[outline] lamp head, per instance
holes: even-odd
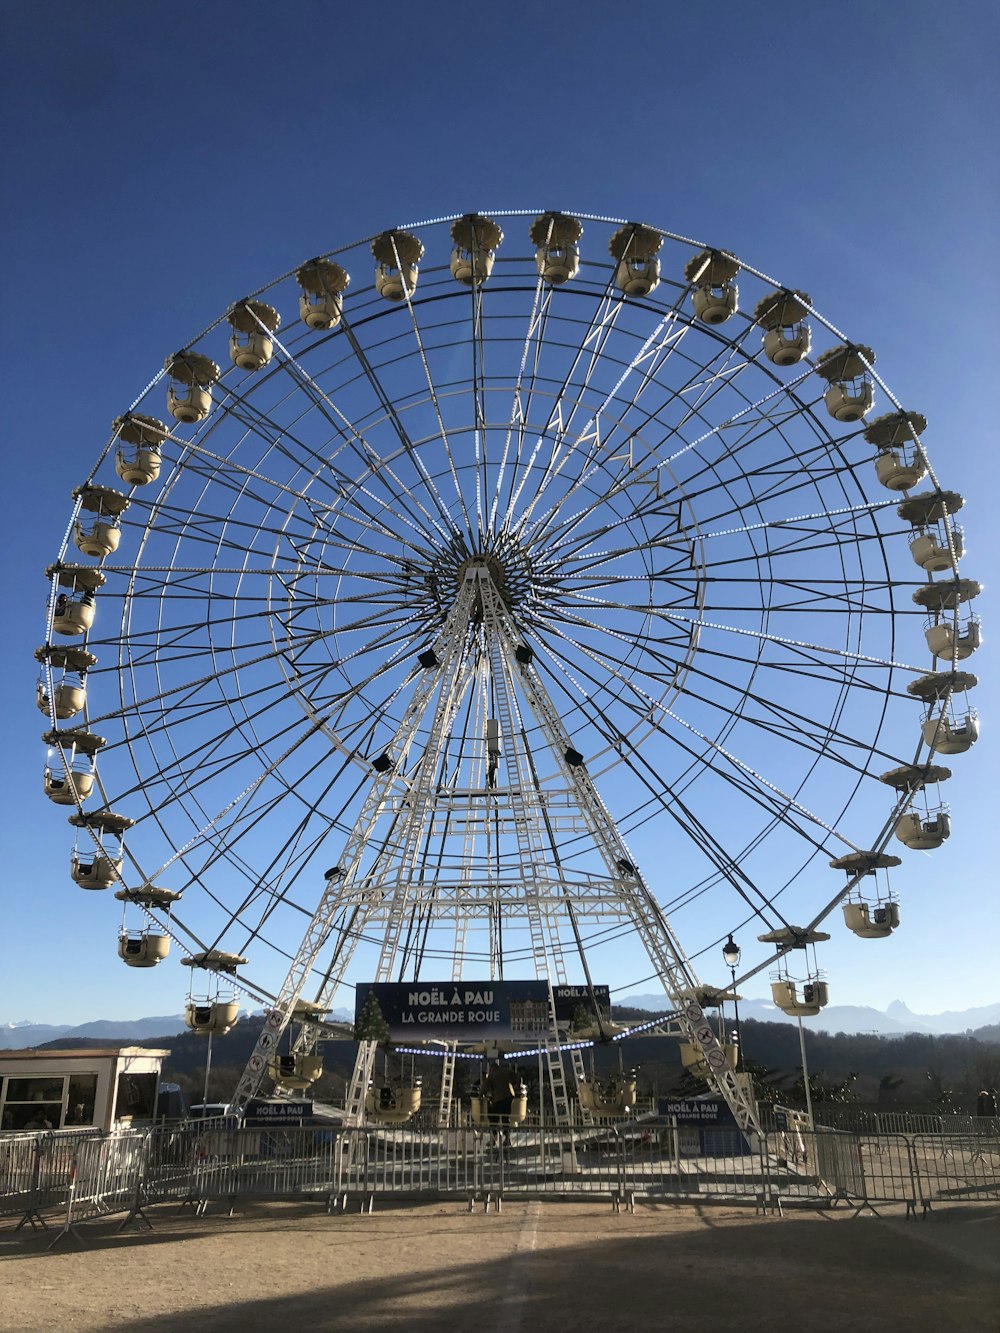
[[[734,969],[739,964],[741,956],[741,950],[734,940],[731,933],[723,947],[723,955],[726,965]]]

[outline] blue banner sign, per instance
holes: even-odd
[[[252,1127],[258,1127],[296,1124],[311,1119],[313,1115],[313,1101],[277,1102],[270,1102],[252,1098],[247,1104],[244,1123]]]
[[[356,988],[356,1024],[370,994],[374,994],[393,1041],[412,1042],[431,1039],[467,1042],[502,1040],[533,1042],[545,1039],[550,1027],[550,990],[546,981],[461,981],[455,982],[428,982],[359,984]],[[578,1005],[593,1008],[587,986],[553,987],[557,1023],[569,1024]],[[599,1007],[607,1014],[610,1010],[609,987],[600,985],[593,990]]]
[[[660,1116],[673,1117],[678,1125],[691,1125],[705,1127],[731,1128],[737,1124],[727,1103],[721,1100],[699,1100],[695,1099],[675,1100],[661,1098],[658,1103]]]

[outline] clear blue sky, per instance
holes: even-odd
[[[726,248],[809,293],[826,316],[878,350],[878,368],[900,399],[929,418],[928,444],[942,481],[966,494],[967,573],[993,586],[997,564],[995,399],[997,348],[997,10],[991,3],[814,3],[793,7],[654,3],[491,6],[386,3],[364,11],[322,3],[46,3],[4,4],[0,88],[4,114],[2,354],[7,387],[3,445],[9,510],[8,650],[2,667],[8,716],[4,875],[0,888],[0,1020],[71,1021],[171,1012],[182,1006],[186,977],[174,963],[137,975],[115,958],[116,905],[76,889],[68,878],[69,830],[41,792],[43,722],[33,703],[34,649],[44,638],[45,567],[56,555],[70,513],[70,496],[106,440],[109,424],[174,351],[238,297],[308,257],[393,224],[471,210],[544,207],[637,218]],[[835,1002],[885,1004],[898,996],[919,1012],[961,1008],[998,1000],[995,848],[998,716],[990,585],[978,604],[988,641],[974,660],[984,737],[948,785],[954,836],[933,858],[911,853],[895,881],[904,896],[904,927],[881,947],[838,933],[823,956]]]

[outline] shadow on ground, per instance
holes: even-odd
[[[245,1333],[272,1328],[428,1333],[536,1330],[546,1333],[719,1330],[755,1331],[797,1327],[820,1333],[934,1329],[935,1333],[999,1333],[1000,1262],[996,1259],[1000,1207],[969,1208],[923,1221],[796,1213],[777,1219],[725,1208],[638,1207],[634,1216],[583,1205],[518,1204],[486,1217],[449,1204],[331,1217],[300,1209],[260,1209],[253,1215],[190,1221],[156,1211],[156,1232],[87,1232],[87,1249],[44,1251],[45,1237],[20,1244],[17,1263],[8,1243],[7,1281],[18,1272],[20,1290],[49,1286],[48,1298],[35,1310],[14,1299],[12,1333],[43,1328],[104,1329],[128,1326],[132,1333],[171,1333],[194,1322],[201,1333]],[[78,1271],[75,1293],[61,1288]],[[139,1274],[146,1300],[134,1300]]]

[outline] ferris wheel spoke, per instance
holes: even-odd
[[[575,442],[578,448],[587,443],[591,446],[579,461],[580,471],[573,484],[581,488],[585,486],[601,465],[601,460],[609,448],[618,446],[612,443],[620,420],[612,420],[602,433],[600,423],[630,375],[645,361],[649,362],[633,394],[626,403],[626,415],[630,417],[638,410],[638,400],[649,385],[656,382],[656,372],[662,371],[664,362],[674,353],[688,330],[688,324],[676,330],[681,296],[674,305],[623,371],[611,392],[588,421],[588,425]],[[728,346],[723,344],[719,352],[721,363],[710,378],[709,386],[721,381],[728,384],[728,375],[739,372],[745,364],[739,344]],[[533,539],[540,539],[550,528],[557,506],[537,522],[531,532]],[[678,399],[694,389],[709,387],[689,381],[677,394]],[[633,471],[631,448],[626,455],[628,474]],[[629,434],[628,443],[642,426],[635,424]],[[738,363],[734,372],[728,363],[734,360]]]
[[[435,503],[438,515],[437,519],[372,446],[361,431],[323,390],[305,368],[279,340],[274,341],[281,354],[280,364],[302,390],[337,436],[382,485],[386,485],[387,498],[396,510],[401,512],[427,540],[433,530],[445,541],[454,528],[452,520],[424,469],[417,464],[416,452],[394,409],[385,397],[369,363],[363,363],[362,368],[393,425],[406,454],[415,465]],[[373,495],[347,474],[334,467],[331,459],[302,446],[307,457],[311,456],[313,465],[333,473],[335,491],[347,502],[357,505],[356,494],[359,490],[380,508]],[[409,505],[423,517],[426,526],[422,528],[407,511]],[[359,344],[353,334],[348,334],[348,340],[356,356]]]
[[[721,877],[725,879],[758,917],[765,908],[787,925],[769,897],[754,883],[741,864],[741,856],[727,853],[717,838],[710,834],[688,805],[684,803],[676,789],[664,782],[662,773],[657,772],[639,750],[623,744],[622,761],[649,792],[651,799],[660,809],[669,811],[680,829],[706,855]],[[724,780],[732,781],[730,773],[722,773]],[[560,671],[553,673],[553,679],[557,681]],[[605,728],[612,729],[605,718]]]
[[[534,502],[518,514],[518,506],[522,492],[530,477],[546,437],[555,426],[548,459],[544,465],[535,492],[536,499],[546,484],[551,470],[565,442],[580,404],[589,391],[590,379],[600,365],[600,349],[605,346],[623,308],[622,296],[614,294],[609,283],[573,343],[570,364],[552,395],[553,407],[548,411],[541,427],[530,431],[537,439],[518,480],[515,470],[504,526],[505,531],[521,532]],[[533,396],[541,358],[540,346],[531,379],[529,401]],[[564,419],[562,408],[563,399],[571,403],[569,417]],[[581,381],[573,380],[582,363],[584,367]]]
[[[442,522],[449,534],[457,537],[462,531],[441,497],[433,480],[412,442],[395,406],[386,393],[376,372],[350,323],[344,318],[343,328],[357,361],[391,424],[408,458],[421,477],[437,506]],[[446,449],[451,477],[455,488],[457,501],[468,532],[473,531],[452,456],[447,446],[447,437],[434,384],[428,366],[412,301],[407,296],[407,302],[425,376],[437,418],[441,441]]]
[[[543,346],[547,317],[553,297],[553,289],[545,285],[542,275],[538,273],[532,303],[527,320],[525,335],[511,397],[511,404],[498,466],[488,523],[490,533],[495,532],[508,466],[511,471],[508,505],[503,518],[504,532],[510,511],[509,506],[523,450],[527,424],[530,419],[535,385],[535,375]],[[515,431],[518,436],[511,461],[511,446]]]
[[[405,485],[390,466],[363,440],[361,453],[367,476],[386,488],[386,495],[381,501],[370,487],[344,473],[319,453],[310,459],[308,449],[302,446],[303,459],[288,449],[288,441],[295,442],[295,435],[246,402],[241,404],[240,413],[230,406],[230,414],[257,437],[267,442],[300,472],[306,472],[310,486],[315,482],[330,498],[326,501],[286,484],[282,487],[289,497],[314,514],[329,512],[336,506],[347,506],[345,520],[395,543],[400,519],[412,535],[414,549],[422,549],[430,542],[435,531],[443,537],[445,533],[410,488]],[[241,471],[234,467],[230,457],[226,459],[228,470],[234,474],[227,483],[240,501],[255,500],[265,511],[268,505],[267,497],[248,490],[248,480],[261,481],[277,487],[283,486],[255,468],[236,485]],[[226,487],[226,477],[218,475],[219,459],[201,446],[190,445],[203,462],[189,466],[192,472],[213,479],[220,488]],[[391,511],[392,522],[378,515]]]

